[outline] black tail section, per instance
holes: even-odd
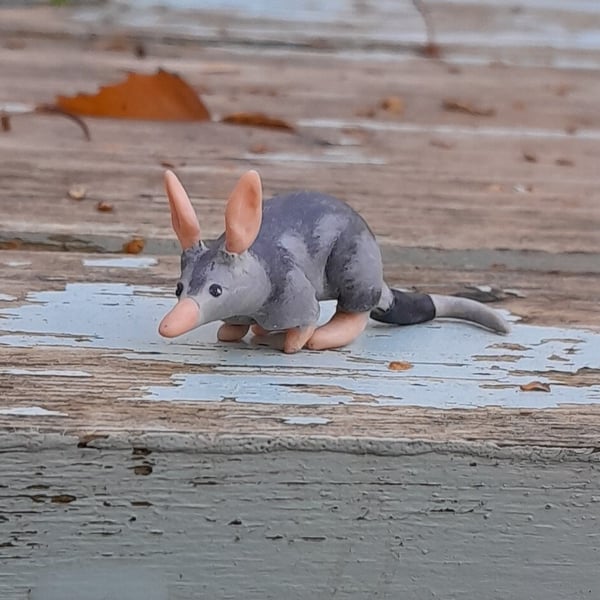
[[[410,325],[429,321],[435,318],[436,314],[435,306],[432,299],[429,295],[421,293],[407,293],[392,288],[393,299],[390,307],[386,310],[378,308],[374,309],[370,314],[371,318],[378,321],[390,324],[403,325]]]
[[[370,313],[371,318],[384,323],[399,325],[408,325],[420,323],[432,320],[437,317],[458,319],[480,325],[497,332],[504,334],[510,332],[510,326],[498,312],[476,301],[462,297],[417,293],[408,293],[386,288],[381,298],[380,305]]]

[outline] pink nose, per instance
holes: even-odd
[[[195,328],[200,323],[200,310],[198,304],[190,298],[185,298],[176,304],[174,308],[163,318],[159,326],[159,332],[161,336],[169,338],[176,337],[185,333]]]

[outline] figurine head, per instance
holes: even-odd
[[[230,319],[256,312],[269,296],[271,287],[265,268],[249,250],[259,233],[262,219],[262,188],[260,178],[256,171],[249,171],[241,177],[229,198],[225,213],[225,233],[209,247],[202,242],[199,223],[189,198],[182,185],[173,172],[167,171],[165,175],[165,184],[171,212],[172,225],[182,247],[181,266],[181,275],[176,287],[178,303],[162,320],[159,326],[159,333],[165,337],[177,337],[203,324],[218,320]]]

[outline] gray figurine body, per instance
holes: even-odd
[[[284,351],[294,352],[302,348],[321,349],[343,346],[361,334],[369,317],[388,323],[403,325],[427,321],[439,316],[466,319],[499,332],[508,332],[508,326],[495,311],[475,301],[462,298],[402,292],[390,289],[384,281],[381,254],[373,233],[361,216],[341,200],[316,192],[295,192],[274,197],[263,204],[261,183],[257,173],[251,170],[241,178],[227,204],[225,233],[208,247],[200,239],[200,229],[191,204],[182,186],[172,173],[166,173],[166,186],[170,202],[173,225],[182,245],[181,278],[177,285],[178,304],[162,321],[159,330],[162,335],[173,337],[204,323],[221,320],[225,323],[219,331],[219,339],[227,342],[241,339],[252,324],[255,334],[286,331]],[[330,322],[317,328],[321,300],[337,300],[337,310]]]

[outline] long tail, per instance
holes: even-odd
[[[424,294],[420,293],[408,293],[393,289],[385,289],[379,304],[370,314],[371,318],[381,322],[400,325],[409,325],[429,321],[437,317],[455,318],[475,323],[499,333],[507,333],[511,330],[509,324],[494,310],[477,301],[460,297]]]

